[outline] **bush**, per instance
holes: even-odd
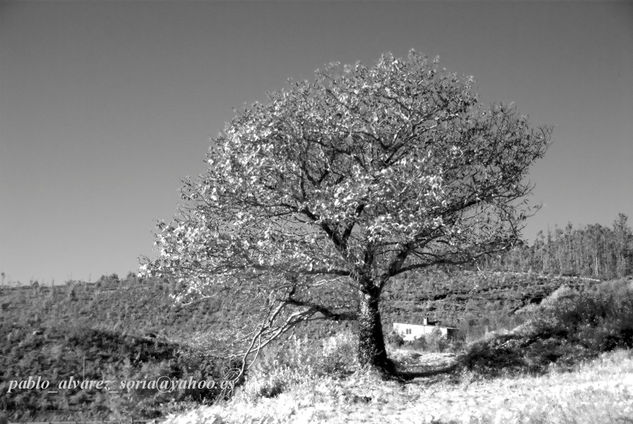
[[[405,343],[404,339],[399,334],[394,331],[392,331],[387,335],[385,339],[386,343],[396,347],[400,347],[404,345]]]
[[[439,329],[434,329],[432,333],[425,335],[405,344],[414,349],[419,350],[433,352],[442,352],[448,350],[451,346],[451,342],[441,333]]]
[[[438,329],[434,329],[432,333],[426,336],[426,339],[429,350],[436,352],[442,352],[447,349],[448,345],[448,340]]]
[[[320,365],[322,369],[322,373],[326,375],[334,375],[339,376],[351,373],[355,368],[357,364],[357,344],[356,339],[350,331],[344,331],[324,340],[322,346],[322,355]]]
[[[413,340],[407,343],[410,347],[416,350],[420,350],[424,351],[428,349],[428,345],[426,337],[423,336]]]
[[[537,329],[563,334],[576,340],[587,347],[599,351],[611,350],[617,347],[633,347],[633,282],[620,280],[602,283],[582,291],[562,287],[554,292],[551,296],[543,301],[540,306],[533,311],[533,319]]]
[[[320,342],[312,341],[307,338],[292,338],[284,343],[269,347],[260,353],[258,358],[254,365],[249,369],[246,381],[240,395],[252,400],[262,397],[274,397],[294,386],[304,383],[308,383],[319,377],[327,376],[338,377],[351,374],[357,369],[356,346],[355,338],[350,331],[344,331]]]
[[[475,369],[486,373],[499,374],[501,370],[518,371],[544,372],[551,363],[569,367],[578,361],[598,356],[600,353],[622,347],[633,348],[633,282],[623,280],[602,283],[589,288],[574,290],[567,287],[561,287],[539,305],[526,308],[521,313],[531,320],[509,334],[495,335],[473,343],[459,359],[460,363],[469,369]]]

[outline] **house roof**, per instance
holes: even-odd
[[[457,329],[456,327],[444,325],[441,325],[440,321],[428,321],[428,324],[424,324],[422,320],[416,320],[408,320],[408,322],[395,322],[392,324],[407,325],[423,326],[430,327],[438,327],[450,329]]]

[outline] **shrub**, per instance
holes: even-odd
[[[439,329],[434,329],[432,333],[426,335],[418,338],[410,342],[407,342],[404,344],[416,350],[420,350],[432,352],[442,352],[448,350],[451,346],[451,342],[441,333]],[[456,343],[456,346],[459,346],[459,343]]]
[[[349,330],[338,333],[334,336],[324,340],[322,346],[322,357],[320,363],[322,369],[322,373],[326,375],[335,375],[339,376],[351,373],[358,363],[356,353],[357,347],[357,343],[353,334]]]
[[[426,350],[428,349],[428,345],[426,337],[420,337],[410,342],[408,342],[408,345],[412,348],[416,350]]]
[[[622,347],[633,347],[633,283],[626,281],[605,282],[589,288],[576,290],[565,287],[561,287],[539,305],[526,308],[521,313],[531,320],[509,334],[495,335],[472,344],[459,360],[465,367],[495,374],[503,370],[544,372],[551,363],[570,366],[581,360],[598,356],[600,353]]]
[[[431,334],[426,336],[427,345],[429,350],[437,352],[443,352],[448,346],[448,341],[446,337],[441,333],[439,329],[434,329]]]
[[[399,334],[394,331],[391,331],[385,338],[386,343],[396,347],[401,347],[405,342],[403,338]]]
[[[239,395],[251,400],[263,397],[274,397],[294,386],[310,382],[319,377],[326,376],[339,377],[350,374],[357,368],[356,349],[355,339],[350,331],[344,331],[320,342],[307,339],[294,337],[284,343],[269,347],[260,353],[258,359],[248,372],[246,382]]]
[[[545,299],[539,307],[534,310],[534,321],[537,328],[541,330],[547,330],[568,335],[587,347],[600,351],[610,350],[616,347],[633,347],[633,283],[623,280],[602,283],[582,291],[562,287],[554,292],[549,298]]]

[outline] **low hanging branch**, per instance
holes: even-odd
[[[356,320],[356,314],[351,312],[335,313],[322,306],[297,300],[293,298],[294,291],[291,291],[285,299],[279,300],[277,305],[270,309],[257,331],[251,338],[246,350],[235,355],[241,357],[241,366],[238,373],[233,379],[236,383],[240,381],[246,371],[255,361],[261,349],[277,339],[282,335],[300,323],[315,319],[315,316],[320,315],[318,319],[341,320]],[[295,310],[283,319],[280,319],[284,311],[291,308]],[[248,357],[253,357],[250,361]],[[282,322],[276,323],[279,320]]]

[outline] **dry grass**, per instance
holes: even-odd
[[[580,365],[572,373],[553,369],[541,377],[521,376],[486,379],[467,373],[459,376],[419,379],[405,384],[393,381],[383,381],[370,373],[360,372],[339,380],[326,376],[290,375],[292,381],[273,397],[265,397],[259,388],[284,375],[254,375],[232,400],[220,405],[199,408],[182,415],[168,417],[167,423],[189,424],[206,423],[220,424],[239,423],[488,423],[633,423],[633,350],[619,350]]]

